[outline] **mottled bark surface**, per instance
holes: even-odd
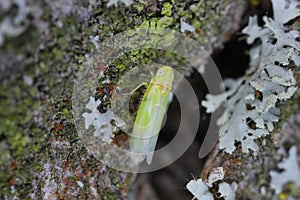
[[[52,1],[46,0],[40,1],[28,0],[12,1],[0,0],[1,39],[0,56],[0,151],[0,195],[1,199],[126,199],[131,183],[136,178],[134,174],[120,172],[105,166],[91,155],[87,151],[77,134],[75,127],[71,110],[72,104],[72,90],[76,72],[81,66],[86,54],[90,53],[96,47],[92,39],[97,36],[100,42],[113,35],[134,27],[147,26],[170,28],[176,31],[180,31],[180,18],[197,29],[194,33],[186,33],[187,37],[192,37],[205,47],[211,54],[215,48],[221,48],[224,42],[229,39],[232,33],[238,29],[241,18],[246,5],[244,1],[223,0],[213,1],[176,1],[172,2],[162,1],[136,1],[128,7],[121,3],[116,6],[107,7],[107,1],[78,1],[62,0]],[[146,64],[158,55],[157,51],[149,55],[144,51],[127,55],[127,58],[117,62],[109,68],[108,77],[115,77],[132,67],[139,64]],[[103,85],[104,90],[109,92],[113,84]],[[144,199],[153,199],[155,195],[149,193],[149,197]],[[133,191],[130,197],[139,196]],[[184,185],[174,187],[183,189]],[[147,188],[143,190],[153,191]]]

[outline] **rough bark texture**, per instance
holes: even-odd
[[[149,1],[139,0],[127,7],[121,3],[116,6],[107,7],[107,1],[92,0],[83,2],[78,0],[73,1],[65,0],[52,1],[48,0],[38,1],[30,0],[12,1],[0,0],[0,17],[1,23],[8,19],[12,20],[11,26],[0,30],[3,42],[0,51],[0,152],[0,199],[126,199],[130,186],[136,175],[117,171],[102,165],[102,163],[89,154],[78,137],[74,124],[71,110],[72,102],[72,89],[76,71],[80,68],[86,54],[90,53],[95,47],[91,39],[97,35],[101,41],[117,33],[142,25],[169,28],[179,31],[180,27],[180,17],[197,29],[194,33],[187,33],[187,37],[191,37],[195,39],[206,48],[208,52],[212,53],[214,49],[221,48],[224,42],[229,39],[232,33],[238,29],[242,14],[246,6],[245,1],[224,0],[210,1]],[[243,158],[238,155],[228,158],[222,154],[217,156],[217,161],[211,167],[223,164],[225,169],[232,169],[233,173],[226,175],[229,180],[239,180],[243,179],[245,187],[241,189],[240,197],[252,195],[241,190],[257,193],[257,185],[252,181],[251,177],[239,176],[234,173],[235,169],[252,175],[261,174],[262,180],[266,174],[257,161],[258,169],[253,168],[253,161]],[[157,56],[157,51],[147,57],[142,50],[140,54],[132,53],[127,58],[117,62],[108,72],[108,76],[115,77],[137,64],[147,64],[152,58]],[[264,164],[271,168],[275,165],[267,155],[260,155],[264,160]],[[265,146],[266,153],[276,154],[275,149]],[[132,192],[131,197],[138,196],[138,199],[147,198],[145,193],[139,196]],[[102,86],[109,93],[112,85],[108,84]],[[154,199],[154,195],[150,194],[147,199]],[[266,142],[273,142],[272,138],[267,138]],[[141,191],[153,191],[147,187]],[[288,119],[292,120],[293,115]]]

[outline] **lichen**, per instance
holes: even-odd
[[[180,23],[180,31],[183,33],[186,31],[194,32],[195,30],[195,28],[182,20],[182,17],[180,20],[181,25]]]
[[[240,141],[243,153],[248,153],[250,149],[255,155],[259,148],[255,141],[257,139],[267,135],[274,130],[274,123],[279,121],[279,110],[277,107],[277,102],[286,100],[291,98],[297,90],[296,82],[294,77],[293,66],[297,65],[299,57],[300,43],[296,40],[300,33],[296,30],[287,30],[283,23],[290,21],[294,17],[295,9],[293,0],[288,7],[292,13],[288,18],[281,19],[280,9],[284,1],[273,1],[274,17],[275,21],[265,16],[263,19],[266,24],[262,27],[257,26],[257,17],[250,18],[248,26],[244,28],[242,32],[248,35],[247,42],[251,45],[258,37],[261,41],[260,46],[254,47],[250,53],[250,68],[247,72],[246,76],[242,78],[243,84],[237,88],[235,83],[226,94],[214,96],[209,95],[206,100],[201,103],[205,106],[209,112],[216,110],[225,100],[226,108],[224,113],[219,119],[217,123],[220,127],[220,132],[219,147],[228,153],[232,154],[237,147],[235,143]]]
[[[203,179],[200,179],[196,180],[192,180],[187,184],[187,188],[196,198],[202,200],[200,199],[207,200],[213,200],[213,196],[208,190],[208,186],[201,180]]]
[[[114,136],[113,132],[116,132],[118,127],[124,127],[124,122],[117,118],[108,110],[104,113],[100,113],[97,109],[101,102],[100,100],[95,101],[94,97],[90,97],[90,100],[86,106],[86,107],[92,113],[85,113],[82,115],[85,119],[85,128],[88,129],[92,124],[95,130],[93,135],[97,138],[100,138],[103,142],[111,143],[112,139]],[[113,120],[115,125],[110,124]]]
[[[228,172],[225,177],[231,181],[236,181],[239,185],[238,193],[235,195],[237,199],[299,199],[299,186],[292,181],[284,184],[287,179],[284,175],[287,169],[282,169],[282,163],[287,163],[277,150],[279,143],[287,149],[295,145],[299,148],[299,140],[296,130],[299,130],[297,121],[290,121],[299,110],[299,80],[299,57],[299,43],[297,35],[299,36],[299,23],[294,18],[299,15],[299,7],[292,7],[299,3],[296,1],[273,1],[274,15],[274,20],[269,17],[263,17],[264,25],[259,26],[257,22],[258,18],[254,16],[250,18],[248,25],[242,32],[246,34],[248,44],[256,43],[249,51],[250,59],[249,68],[243,78],[235,80],[225,80],[224,86],[229,90],[224,94],[212,95],[208,95],[205,101],[202,102],[209,112],[213,112],[225,103],[225,110],[227,115],[220,128],[228,132],[221,132],[218,154],[214,159],[214,163],[210,167],[222,166]],[[298,175],[298,169],[299,165],[293,158],[294,175]],[[281,188],[282,185],[282,191],[279,190],[279,194],[274,194],[272,187]],[[279,14],[282,9],[290,10],[291,16],[287,12]],[[271,170],[272,177],[268,176]],[[279,168],[284,171],[278,172]],[[286,16],[281,19],[284,14]],[[276,163],[280,163],[277,167]],[[254,134],[259,131],[257,135]],[[280,148],[282,152],[283,147]]]
[[[29,23],[29,21],[27,18],[29,13],[29,9],[27,5],[25,0],[15,0],[11,1],[7,2],[9,3],[4,3],[0,4],[1,8],[6,12],[10,10],[13,10],[13,6],[16,5],[17,7],[17,11],[16,15],[12,17],[8,16],[4,17],[0,23],[0,48],[4,43],[5,41],[5,37],[16,37],[23,33],[27,28]]]
[[[217,167],[219,168],[214,168],[209,175],[208,179],[203,181],[201,178],[196,180],[190,180],[186,187],[194,196],[195,197],[200,200],[212,200],[216,198],[220,198],[222,197],[226,200],[235,200],[235,193],[237,189],[238,185],[234,182],[230,184],[223,181],[224,176],[225,172],[222,167]],[[218,193],[216,193],[212,192],[214,187],[218,187]]]
[[[274,171],[270,171],[271,180],[270,185],[271,188],[275,190],[275,192],[277,195],[281,193],[283,188],[283,185],[290,182],[294,183],[296,187],[300,187],[300,179],[299,181],[300,173],[300,168],[298,160],[299,160],[299,156],[297,154],[297,148],[298,147],[294,146],[290,148],[288,158],[285,159],[278,163],[278,168],[284,171],[280,172]]]

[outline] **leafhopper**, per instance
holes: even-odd
[[[151,164],[154,152],[158,137],[159,132],[161,128],[165,113],[166,113],[169,99],[171,92],[172,84],[174,75],[171,67],[167,66],[162,66],[157,72],[154,78],[152,78],[148,87],[146,90],[139,107],[133,129],[131,137],[130,146],[131,157],[136,163],[140,163],[146,158],[147,164]]]

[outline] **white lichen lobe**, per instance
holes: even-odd
[[[213,169],[211,173],[209,175],[208,179],[204,181],[200,178],[196,180],[192,180],[186,185],[187,189],[199,200],[212,200],[214,199],[214,195],[208,190],[213,187],[213,183],[217,183],[217,181],[221,181],[221,182],[217,184],[219,188],[218,193],[219,191],[219,196],[217,197],[222,197],[226,200],[235,200],[235,193],[237,189],[238,185],[234,182],[230,184],[223,181],[222,181],[224,177],[225,173],[225,172],[222,167],[218,167]]]
[[[120,119],[114,116],[112,112],[108,110],[104,113],[100,113],[97,108],[101,103],[101,101],[99,100],[95,101],[95,98],[91,96],[89,101],[86,106],[87,109],[91,111],[92,112],[86,112],[81,115],[85,118],[85,129],[89,129],[90,126],[93,126],[95,130],[94,132],[94,136],[99,138],[103,141],[109,143],[111,142],[114,136],[113,132],[116,132],[118,128],[123,127],[125,126],[124,122]],[[116,125],[112,125],[111,121],[114,121]]]
[[[289,182],[293,182],[297,187],[300,187],[300,173],[299,158],[297,154],[297,148],[296,146],[292,146],[289,151],[289,153],[288,157],[284,159],[279,163],[278,164],[278,168],[284,171],[280,172],[274,171],[270,171],[271,180],[270,187],[275,190],[275,193],[278,194],[282,192],[282,188],[285,184]]]
[[[212,184],[217,181],[220,180],[222,180],[224,178],[225,172],[222,167],[216,167],[218,168],[214,168],[210,174],[209,176],[206,184],[210,187],[212,187]]]
[[[212,193],[211,194],[208,190],[208,186],[204,183],[202,179],[201,178],[197,180],[192,180],[187,184],[187,188],[194,196],[195,197],[199,200],[212,200],[214,199]]]
[[[185,31],[194,32],[195,30],[195,28],[191,25],[185,22],[184,22],[182,18],[180,18],[180,30],[183,34]]]

